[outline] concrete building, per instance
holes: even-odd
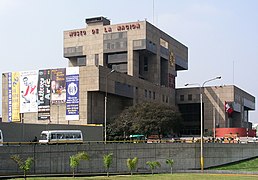
[[[175,89],[175,79],[179,70],[188,70],[188,48],[170,36],[147,21],[139,21],[112,25],[109,20],[103,17],[86,19],[86,26],[82,28],[64,31],[64,57],[68,59],[68,68],[20,72],[2,73],[2,112],[3,122],[18,122],[34,124],[57,124],[78,125],[103,124],[106,116],[107,120],[118,114],[127,107],[142,102],[155,102],[167,104],[171,106],[178,106],[183,116],[184,127],[180,133],[190,135],[200,135],[200,103],[199,99],[200,89],[196,88]],[[251,126],[248,117],[248,110],[255,110],[255,97],[234,86],[224,86],[222,87],[205,87],[203,103],[204,107],[203,115],[205,132],[209,133],[214,126],[214,121],[216,127],[241,127],[246,128]],[[224,111],[225,103],[233,107],[233,112],[229,118]],[[32,86],[32,80],[38,84]],[[105,102],[107,102],[107,107],[105,112]],[[26,97],[30,93],[32,97]]]
[[[224,86],[214,86],[206,87],[202,88],[203,96],[203,119],[204,133],[207,135],[213,135],[213,128],[243,128],[252,129],[252,124],[249,120],[249,110],[255,110],[255,97],[248,93],[235,86],[231,85],[226,85]],[[183,123],[184,127],[181,131],[182,134],[189,135],[200,135],[200,87],[195,88],[181,88],[176,90],[176,102],[183,116]]]
[[[92,18],[86,19],[86,27],[79,29],[69,30],[64,32],[64,57],[68,59],[68,67],[66,70],[44,70],[38,72],[38,74],[51,74],[48,79],[44,76],[42,83],[38,83],[38,95],[46,94],[50,89],[50,83],[44,94],[42,89],[46,83],[51,81],[51,98],[47,102],[43,102],[42,108],[28,107],[23,104],[33,102],[24,99],[27,91],[32,92],[24,87],[20,86],[19,93],[13,94],[13,86],[17,84],[16,80],[23,81],[19,84],[28,84],[28,80],[27,75],[33,73],[29,72],[24,73],[20,72],[18,78],[14,77],[14,73],[3,73],[2,77],[2,81],[3,94],[2,98],[3,108],[3,122],[12,122],[16,121],[25,123],[82,125],[91,124],[103,124],[105,116],[105,96],[107,96],[107,120],[113,116],[119,113],[126,107],[138,103],[146,101],[164,103],[175,107],[175,79],[179,70],[188,70],[188,51],[187,47],[156,27],[146,21],[140,21],[111,25],[109,20],[103,17]],[[78,85],[64,89],[66,83],[60,84],[66,78],[67,85],[67,74],[71,67],[78,67]],[[68,96],[67,91],[76,91],[78,86],[79,92],[77,99],[78,103],[68,107],[68,103],[64,93]],[[68,108],[76,114],[67,118]],[[17,115],[16,119],[11,115],[15,111]],[[19,100],[24,102],[18,103],[20,107],[14,103]],[[15,96],[19,97],[15,101],[11,98]],[[52,90],[52,86],[57,87]],[[38,100],[44,97],[38,97]],[[23,110],[20,109],[24,106]]]

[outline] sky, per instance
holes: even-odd
[[[258,68],[258,57],[256,53],[258,52],[258,0],[252,0],[247,1],[239,0],[191,0],[111,0],[107,1],[97,0],[92,1],[86,0],[0,0],[0,73],[9,72],[63,67],[67,67],[68,61],[63,55],[63,31],[86,27],[85,18],[104,16],[111,20],[111,24],[125,23],[140,20],[146,20],[153,24],[174,38],[188,47],[188,70],[178,72],[176,80],[176,87],[184,87],[184,83],[197,83],[201,84],[205,81],[218,76],[222,76],[221,80],[211,82],[206,85],[231,85],[233,84],[256,97],[257,99],[258,91],[258,84],[255,79]],[[250,112],[250,121],[254,123],[258,123],[258,110]],[[258,109],[257,102],[255,107]]]

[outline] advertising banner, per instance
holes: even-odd
[[[49,69],[45,69],[47,70],[39,70],[38,83],[38,120],[50,120],[50,100],[51,84],[51,79],[50,81],[51,74],[51,70]]]
[[[20,72],[20,111],[21,113],[34,112],[38,112],[37,95],[37,89],[38,75],[38,71],[34,70],[36,71],[24,71]]]
[[[65,103],[66,101],[66,88],[65,90],[66,84],[64,83],[66,83],[65,79],[66,73],[66,68],[61,68],[57,69],[52,69],[51,72],[51,100],[52,104],[56,104]]]
[[[8,74],[8,122],[12,122],[12,74],[10,71]]]
[[[66,120],[79,120],[79,67],[68,67],[66,71],[66,98],[67,96],[66,105]]]
[[[18,72],[12,72],[12,122],[19,122],[20,120],[20,73]]]

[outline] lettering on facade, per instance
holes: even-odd
[[[175,89],[175,76],[173,74],[169,73],[168,74],[168,79],[169,83],[168,84],[169,88],[174,89]]]
[[[92,29],[92,34],[94,35],[95,34],[99,34],[99,29]]]
[[[134,24],[118,25],[116,26],[116,30],[119,31],[124,31],[140,29],[140,23],[134,23]],[[87,35],[86,30],[76,30],[78,31],[73,31],[69,32],[69,37],[78,37],[85,36]],[[112,27],[104,27],[103,32],[104,33],[109,33],[113,32],[113,31]],[[100,30],[97,28],[95,29],[91,29],[91,34],[95,35],[96,34],[100,34]]]
[[[86,36],[86,34],[87,34],[85,30],[81,30],[79,31],[75,31],[69,32],[69,37],[76,37],[79,36],[77,37],[82,36]]]
[[[169,63],[171,67],[175,65],[175,56],[173,52],[174,51],[170,51],[169,54]]]
[[[110,27],[104,27],[104,31],[105,33],[112,32],[112,28]]]
[[[117,27],[117,31],[134,30],[132,29],[140,29],[140,24],[138,23],[134,24],[124,25],[118,25]]]

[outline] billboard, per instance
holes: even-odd
[[[20,73],[18,72],[13,72],[12,75],[12,122],[19,122],[20,120]]]
[[[51,83],[51,79],[50,81],[51,74],[51,70],[49,69],[45,69],[47,70],[39,70],[38,77],[38,98],[38,120],[46,120],[50,121],[50,101]]]
[[[34,112],[38,112],[37,95],[37,89],[38,75],[38,71],[24,71],[20,72],[20,111],[21,113]]]
[[[56,104],[65,103],[66,101],[66,88],[65,90],[66,84],[64,83],[66,83],[65,79],[66,73],[66,68],[61,68],[57,69],[52,69],[51,74],[51,102],[52,104]]]
[[[28,113],[33,112],[38,113],[37,120],[46,120],[50,121],[50,114],[51,104],[55,104],[66,103],[66,120],[79,120],[79,67],[69,67],[67,68],[48,69],[14,72],[10,72],[7,74],[8,78],[7,80],[8,88],[7,86],[8,114],[8,122],[16,122],[21,121],[20,113]]]
[[[66,69],[66,120],[79,120],[79,67],[70,67]]]

